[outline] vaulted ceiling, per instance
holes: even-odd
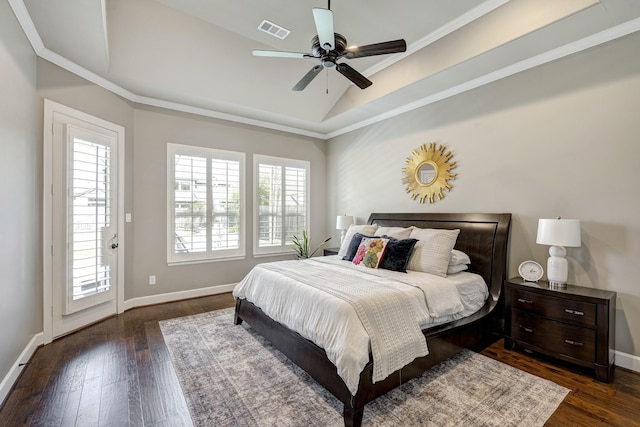
[[[290,90],[318,61],[310,59],[252,57],[253,48],[311,53],[311,40],[316,31],[311,8],[328,8],[326,1],[316,0],[9,0],[37,55],[135,102],[226,119],[325,139],[477,87],[527,69],[640,30],[640,0],[407,0],[392,2],[385,0],[335,0],[329,4],[334,14],[335,31],[346,36],[349,45],[363,45],[404,38],[408,47],[405,53],[344,60],[374,83],[362,91],[333,68],[324,69],[303,92]],[[292,31],[282,40],[257,29],[264,19]]]

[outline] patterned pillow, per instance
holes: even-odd
[[[413,254],[412,254],[406,269],[434,274],[446,278],[448,266],[452,251],[460,231],[459,229],[452,230],[440,229],[426,229],[414,228],[410,236],[419,240],[415,246]]]
[[[364,235],[374,235],[377,229],[377,223],[372,225],[351,225],[347,231],[344,239],[341,244],[338,254],[340,257],[344,257],[350,244],[352,238],[355,233],[358,232]]]
[[[353,259],[352,263],[356,265],[362,265],[371,268],[378,268],[385,252],[386,247],[390,239],[376,237],[370,238],[363,238]]]
[[[394,271],[405,272],[415,245],[419,240],[411,238],[401,240],[391,237],[386,247],[384,254],[378,268],[380,268]],[[386,238],[387,236],[382,236]]]
[[[373,236],[367,236],[360,233],[355,233],[353,236],[345,254],[342,260],[352,261],[364,237],[368,238]]]

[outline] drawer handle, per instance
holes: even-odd
[[[529,333],[533,333],[534,331],[533,329],[526,327],[522,325],[519,325],[519,328],[524,331]]]
[[[565,343],[576,346],[582,346],[585,345],[581,342],[571,340],[567,339],[564,339]]]
[[[518,298],[518,301],[522,303],[529,304],[533,304],[533,301],[524,299],[522,298]]]
[[[565,309],[564,311],[567,313],[575,315],[584,316],[584,312],[576,310],[570,309]]]

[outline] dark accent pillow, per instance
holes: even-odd
[[[350,242],[344,257],[341,260],[352,261],[356,254],[359,246],[363,238],[369,238],[374,236],[367,236],[360,233],[355,233],[352,238]]]
[[[419,239],[410,238],[401,240],[386,236],[382,236],[390,239],[387,245],[381,261],[380,260],[379,268],[402,272],[406,273],[406,269],[411,255],[415,246]]]

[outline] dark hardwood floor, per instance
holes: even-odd
[[[230,293],[133,309],[62,338],[38,349],[0,409],[0,426],[170,426],[191,425],[189,414],[158,325],[158,320],[189,315],[234,306]],[[640,374],[616,367],[612,384],[597,382],[589,372],[532,357],[521,352],[505,350],[500,340],[483,350],[482,354],[567,387],[572,391],[549,420],[547,426],[640,426]]]

